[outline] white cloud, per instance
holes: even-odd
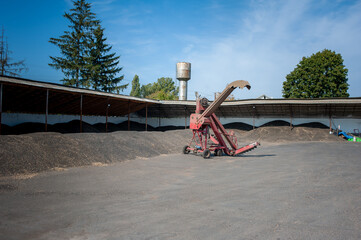
[[[194,99],[194,91],[198,91],[204,96],[213,98],[214,92],[222,91],[228,82],[241,79],[249,81],[252,86],[252,90],[234,91],[236,98],[254,98],[264,94],[274,97],[282,97],[282,84],[287,74],[291,72],[303,56],[309,56],[313,53],[327,48],[342,54],[349,72],[350,96],[360,96],[361,84],[357,82],[361,77],[361,48],[358,48],[361,34],[361,2],[339,2],[303,0],[285,1],[251,1],[250,6],[240,5],[236,3],[212,0],[203,10],[202,20],[207,16],[213,19],[222,19],[222,21],[213,21],[217,25],[206,30],[201,28],[205,23],[196,21],[186,25],[195,30],[192,34],[185,29],[181,31],[171,30],[163,25],[164,18],[158,15],[163,13],[154,6],[148,3],[121,5],[116,0],[94,1],[94,7],[109,31],[109,43],[113,44],[113,49],[122,54],[121,60],[126,78],[131,78],[137,73],[145,83],[151,82],[162,76],[175,77],[175,62],[180,61],[188,61],[192,63],[192,78],[189,82],[189,97]],[[180,26],[169,18],[170,24]],[[238,14],[233,13],[238,10]]]
[[[186,54],[190,53],[194,48],[194,44],[190,44],[186,45],[183,49],[183,52]]]
[[[282,97],[282,83],[289,72],[293,70],[296,65],[303,56],[309,56],[313,53],[328,48],[342,54],[345,60],[346,67],[350,69],[349,76],[351,88],[361,89],[357,82],[361,75],[359,68],[352,63],[351,59],[359,64],[361,59],[361,49],[357,49],[361,35],[361,14],[360,2],[349,7],[343,7],[341,11],[325,11],[318,15],[316,9],[322,9],[326,3],[319,3],[308,1],[290,1],[270,2],[254,2],[253,9],[246,15],[240,15],[238,28],[234,30],[235,34],[229,34],[225,37],[219,37],[211,39],[207,38],[200,42],[186,43],[190,45],[194,44],[193,52],[186,57],[192,62],[192,78],[189,83],[190,91],[209,92],[211,97],[214,92],[223,90],[226,84],[232,81],[241,79],[248,80],[252,86],[251,91],[234,92],[237,98],[253,98],[264,94],[274,97]],[[360,94],[355,91],[356,97]]]

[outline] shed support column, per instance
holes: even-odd
[[[83,110],[82,112],[83,108],[83,96],[81,93],[80,104],[80,133],[82,133],[82,114]]]
[[[158,110],[158,122],[160,128],[161,125],[160,112],[160,104],[158,107],[159,112]]]
[[[107,99],[106,114],[106,132],[108,132],[108,111],[110,106],[109,101],[109,99]]]
[[[147,120],[148,110],[148,106],[146,102],[146,114],[145,127],[145,131],[147,131]]]
[[[253,131],[255,128],[255,114],[256,108],[257,107],[253,106]]]
[[[187,127],[187,110],[185,106],[185,130]]]
[[[47,132],[48,116],[48,107],[49,93],[49,89],[47,89],[46,96],[46,104],[45,119],[45,132]]]
[[[332,124],[331,115],[329,118],[329,122],[330,134],[332,131]]]
[[[290,116],[290,127],[292,128],[293,127],[292,122],[293,118],[294,117]]]
[[[128,131],[130,131],[130,101],[128,101]]]
[[[3,85],[1,82],[0,87],[0,134],[1,136],[1,132],[2,118],[2,95],[3,89]]]

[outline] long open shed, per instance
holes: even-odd
[[[220,106],[216,112],[216,116],[225,117],[278,117],[311,118],[316,117],[349,118],[361,118],[361,98],[325,98],[321,99],[251,99],[231,101],[226,101]],[[189,114],[195,112],[195,101],[161,101],[161,104],[152,105],[148,110],[148,117],[161,117],[166,118],[179,117],[185,115],[189,116]],[[144,110],[140,110],[139,114],[143,116],[146,114]]]
[[[147,109],[149,105],[160,103],[156,100],[153,100],[128,96],[119,94],[107,93],[93,90],[71,87],[58,84],[42,82],[25,79],[9,77],[0,77],[0,126],[1,124],[1,112],[18,113],[23,113],[44,114],[45,124],[47,124],[47,116],[50,114],[80,115],[80,123],[83,115],[110,116],[123,116],[128,115],[128,121],[130,113],[136,112],[143,108]]]
[[[66,86],[58,84],[43,82],[11,77],[0,77],[0,132],[1,130],[1,113],[20,113],[43,114],[45,127],[47,123],[47,115],[52,114],[75,115],[79,116],[81,125],[83,115],[92,116],[128,116],[128,127],[129,125],[129,117],[131,113],[136,113],[140,118],[144,118],[147,126],[147,118],[185,118],[185,125],[190,114],[195,111],[195,101],[161,101],[103,92]],[[292,125],[292,119],[297,118],[325,118],[330,119],[330,124],[332,118],[338,118],[361,119],[361,98],[331,98],[329,99],[253,99],[224,102],[216,112],[217,116],[225,118],[289,118]]]

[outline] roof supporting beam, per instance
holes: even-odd
[[[81,94],[80,97],[80,134],[82,131],[82,121],[83,107],[83,94]]]
[[[0,87],[0,134],[1,136],[1,132],[2,118],[2,103],[3,105],[2,100],[3,85],[1,82]]]
[[[290,113],[290,127],[293,128],[292,122],[293,118],[293,105],[290,105],[289,109]]]
[[[46,94],[46,102],[45,106],[46,104],[45,115],[45,132],[47,132],[48,118],[48,114],[49,98],[49,89],[47,89]]]
[[[106,132],[108,132],[108,111],[110,106],[109,102],[109,98],[107,99],[106,112]]]
[[[145,126],[145,131],[147,131],[147,125],[148,111],[148,105],[146,102],[145,105],[146,110],[144,111],[146,111],[146,115]]]
[[[187,119],[189,116],[189,114],[187,112],[187,108],[188,107],[184,106],[185,114],[185,130],[187,127]]]
[[[128,131],[130,131],[130,101],[128,101]]]

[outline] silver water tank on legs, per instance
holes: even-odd
[[[191,63],[185,62],[179,62],[178,64],[177,62],[176,74],[176,78],[180,81],[179,92],[179,100],[187,100],[187,83],[189,79],[190,81],[191,75]]]

